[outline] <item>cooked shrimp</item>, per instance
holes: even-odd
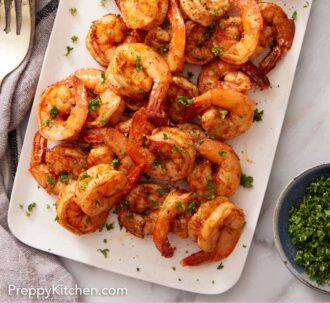
[[[201,139],[196,144],[196,148],[200,155],[207,160],[196,165],[187,178],[187,181],[191,189],[199,195],[208,199],[212,199],[216,196],[225,196],[229,197],[234,194],[240,185],[241,171],[240,161],[232,147],[222,142],[209,139]],[[216,168],[212,167],[212,164],[216,165]]]
[[[276,66],[277,62],[283,58],[291,47],[292,45],[295,33],[295,24],[293,19],[289,19],[283,9],[277,5],[272,3],[260,3],[259,5],[264,23],[267,26],[273,27],[275,36],[275,44],[272,48],[270,52],[266,57],[260,64],[260,68],[262,72],[266,74],[272,70]]]
[[[255,0],[232,0],[233,5],[240,11],[241,17],[237,19],[235,18],[228,21],[221,21],[219,26],[217,28],[213,41],[213,47],[217,48],[220,58],[224,61],[231,64],[238,65],[242,64],[248,61],[249,59],[254,53],[258,47],[259,37],[263,26],[263,22],[259,6]],[[235,29],[233,29],[234,35],[231,37],[232,31],[231,28],[228,34],[226,23],[229,23],[230,29],[235,22]],[[237,36],[242,25],[243,29],[241,38]]]
[[[192,103],[186,107],[188,108],[186,114],[192,117],[198,113],[205,111],[202,117],[202,126],[208,136],[221,139],[227,139],[235,137],[247,131],[252,123],[255,105],[255,102],[245,95],[232,90],[216,89],[212,89],[193,99]]]
[[[102,66],[107,67],[111,59],[116,48],[119,44],[123,43],[125,39],[128,32],[128,29],[123,20],[119,15],[112,14],[108,14],[93,22],[88,32],[86,39],[86,46],[88,50],[94,59]]]
[[[75,201],[87,215],[94,216],[101,213],[106,210],[109,210],[117,200],[117,195],[121,193],[121,191],[127,184],[127,178],[124,172],[113,170],[112,166],[108,164],[101,164],[90,168],[86,171],[82,173],[78,179],[75,191]]]
[[[192,201],[192,194],[183,192],[177,189],[170,192],[167,196],[159,212],[153,231],[153,240],[157,248],[161,253],[161,255],[167,258],[172,257],[175,249],[171,246],[168,239],[168,235],[170,231],[171,225],[176,218],[180,217],[186,213],[188,209],[189,205]]]
[[[88,168],[96,165],[103,164],[107,164],[111,163],[114,158],[114,154],[110,148],[106,145],[101,143],[102,144],[97,144],[93,145],[88,155],[87,160]]]
[[[210,89],[219,88],[226,89],[235,90],[242,93],[245,93],[249,91],[251,87],[251,83],[250,78],[241,71],[240,71],[238,67],[224,62],[220,60],[216,60],[208,64],[203,67],[198,78],[198,87],[200,92],[203,93]]]
[[[37,116],[40,133],[48,140],[59,141],[71,140],[77,137],[81,130],[87,118],[88,112],[88,106],[86,89],[81,81],[73,76],[71,76],[65,80],[56,83],[48,87],[43,93],[40,100],[37,112]]]
[[[46,152],[45,160],[51,172],[57,175],[60,175],[64,173],[70,175],[71,179],[77,179],[81,172],[87,168],[87,154],[82,148],[77,145],[67,143],[63,143],[55,146],[51,149]]]
[[[196,152],[192,142],[187,134],[178,128],[164,127],[155,130],[148,120],[145,112],[140,110],[134,114],[131,128],[129,136],[128,153],[137,164],[146,164],[146,172],[153,177],[162,181],[177,181],[186,177],[190,172],[193,166]]]
[[[127,196],[124,201],[118,204],[116,208],[117,210],[119,223],[127,229],[132,234],[143,239],[145,235],[151,234],[158,215],[158,212],[162,205],[169,191],[169,190],[157,184],[151,183],[143,183],[136,186]]]
[[[185,60],[187,63],[194,64],[204,64],[209,62],[216,57],[212,50],[212,36],[214,32],[214,26],[213,24],[207,27],[204,27],[192,21],[187,21],[185,25],[186,27],[186,39]]]
[[[178,128],[185,132],[194,143],[201,140],[202,139],[206,138],[206,136],[203,130],[199,125],[195,124],[187,123],[183,123],[185,124],[181,124],[177,125]]]
[[[152,119],[162,118],[165,116],[161,112],[162,108],[171,80],[171,72],[165,59],[151,48],[143,44],[135,43],[131,44],[125,44],[117,48],[114,56],[111,61],[106,73],[107,80],[115,91],[120,95],[125,95],[131,98],[135,98],[140,100],[144,98],[146,94],[150,92],[149,102],[147,108],[148,117]]]
[[[191,20],[205,27],[210,25],[216,18],[224,15],[229,8],[229,0],[219,0],[215,1],[211,0],[180,0],[180,3],[183,10]]]
[[[184,122],[184,115],[186,108],[187,102],[193,98],[199,95],[198,88],[191,82],[187,79],[183,77],[173,77],[172,81],[167,94],[166,101],[167,112],[170,118],[175,122],[180,123]]]
[[[79,139],[84,143],[93,144],[105,144],[116,156],[116,160],[114,163],[115,168],[126,173],[127,174],[132,171],[136,166],[127,152],[127,147],[128,139],[118,130],[114,128],[102,128],[88,129],[83,131]]]
[[[126,24],[129,28],[136,29],[140,29],[149,30],[157,26],[161,25],[165,18],[168,10],[168,0],[142,1],[144,0],[118,0],[117,3],[121,11]]]
[[[106,221],[108,216],[109,211],[105,211],[97,215],[93,216],[89,216],[83,212],[81,208],[75,201],[76,180],[68,185],[60,192],[56,205],[57,215],[59,224],[68,230],[78,235],[80,235],[94,232],[102,227]]]
[[[122,97],[116,94],[105,85],[105,75],[104,71],[96,69],[81,69],[76,71],[74,75],[81,80],[88,91],[92,93],[92,97],[89,97],[89,116],[86,122],[86,127],[102,127],[108,123],[115,124],[120,120],[120,117],[125,107],[125,103]]]
[[[245,63],[240,66],[231,65],[220,60],[216,60],[204,66],[201,71],[198,80],[198,87],[200,92],[203,93],[211,89],[218,88],[234,90],[242,93],[246,93],[250,90],[252,82],[261,89],[269,88],[270,84],[268,78],[263,74],[250,62]]]
[[[86,161],[87,155],[81,148],[76,145],[66,143],[58,145],[49,150],[47,147],[47,140],[38,132],[34,136],[33,150],[32,152],[29,171],[39,184],[49,193],[54,193],[56,196],[66,183],[67,184],[78,177],[78,176],[87,166]]]
[[[201,251],[183,259],[180,263],[184,266],[196,266],[202,264],[219,261],[229,256],[234,249],[240,237],[244,227],[245,219],[243,211],[233,203],[224,197],[220,197],[212,201],[202,204],[196,213],[192,217],[188,224],[188,229],[189,235],[198,245],[201,249]]]
[[[186,33],[185,24],[180,10],[176,1],[177,0],[169,0],[168,21],[169,19],[170,27],[167,24],[162,27],[156,27],[148,32],[144,42],[149,46],[153,48],[158,52],[165,57],[168,63],[171,72],[182,71],[184,66],[185,59],[184,58],[186,38]]]

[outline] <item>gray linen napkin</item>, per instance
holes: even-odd
[[[0,95],[0,214],[0,301],[6,302],[15,301],[23,302],[28,301],[66,302],[77,301],[77,296],[63,296],[57,294],[56,290],[47,297],[29,297],[22,295],[9,295],[8,289],[9,285],[24,288],[49,288],[63,286],[70,288],[75,287],[76,283],[72,276],[64,268],[56,257],[50,255],[26,246],[13,237],[8,228],[7,221],[8,201],[16,169],[18,156],[20,149],[20,140],[16,136],[16,130],[24,117],[30,109],[40,72],[43,59],[53,24],[59,0],[30,0],[32,5],[33,20],[35,29],[33,29],[34,41],[26,59],[4,82]],[[6,47],[0,46],[0,51],[4,51]]]

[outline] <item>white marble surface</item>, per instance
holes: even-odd
[[[238,283],[230,290],[222,295],[208,296],[189,293],[172,289],[118,275],[62,258],[63,263],[75,276],[80,287],[126,287],[128,291],[127,297],[97,297],[89,296],[81,297],[81,301],[100,302],[116,302],[120,301],[133,302],[148,302],[152,301],[161,302],[249,302],[321,302],[330,301],[330,296],[316,292],[306,287],[293,277],[281,262],[274,245],[272,226],[272,217],[276,201],[281,191],[291,178],[303,170],[314,165],[330,161],[330,123],[330,28],[326,26],[330,16],[330,1],[324,0],[314,0],[312,11],[293,87],[289,105],[270,180],[256,232],[242,276]]]

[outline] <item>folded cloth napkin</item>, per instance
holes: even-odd
[[[7,216],[9,199],[13,178],[15,174],[20,146],[20,142],[15,131],[30,109],[40,72],[43,59],[53,24],[59,0],[29,0],[32,6],[33,32],[33,41],[27,57],[23,63],[4,81],[0,95],[0,188],[0,301],[6,302],[15,301],[23,302],[31,301],[64,302],[77,301],[77,296],[62,296],[57,294],[57,290],[49,291],[51,288],[66,287],[71,288],[77,285],[72,277],[55,257],[29,247],[21,243],[10,233],[7,223]],[[46,300],[46,295],[38,298],[21,295],[9,294],[9,284],[18,288],[46,288],[50,293]],[[0,45],[0,52],[6,49]]]

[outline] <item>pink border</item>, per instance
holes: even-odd
[[[1,329],[45,329],[49,330],[70,329],[142,329],[164,330],[177,329],[197,329],[202,330],[206,329],[245,330],[251,329],[256,330],[309,329],[324,329],[329,328],[329,316],[330,304],[227,304],[196,304],[4,304],[0,305]],[[59,324],[65,327],[59,328]]]

